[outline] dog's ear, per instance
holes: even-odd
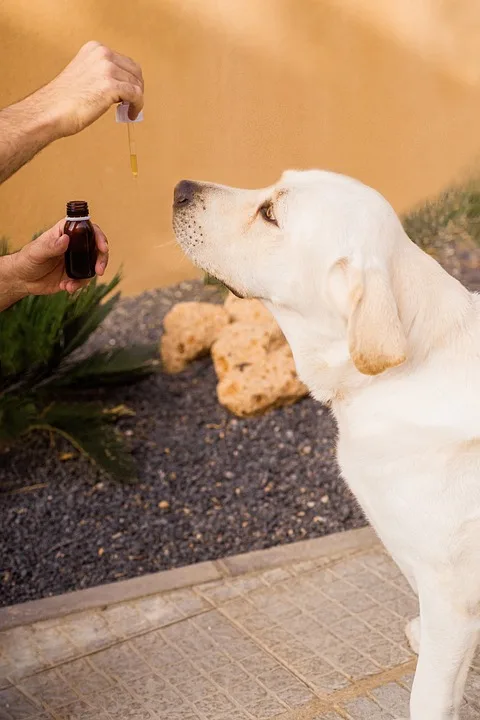
[[[387,271],[382,268],[372,267],[362,270],[350,266],[348,273],[349,277],[349,300],[350,310],[348,318],[348,343],[350,355],[355,366],[362,373],[368,375],[376,375],[401,364],[406,360],[406,337],[399,317],[397,305]]]

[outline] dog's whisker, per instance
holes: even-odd
[[[174,239],[167,242],[159,244],[154,246],[155,249],[160,249],[177,243],[176,239]]]

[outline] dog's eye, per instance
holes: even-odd
[[[278,225],[274,212],[272,204],[268,202],[263,204],[259,209],[259,211],[263,219],[268,222],[273,224]]]

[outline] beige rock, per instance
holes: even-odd
[[[225,301],[224,306],[232,322],[237,322],[260,323],[267,324],[275,322],[272,315],[269,310],[265,307],[261,301],[254,299],[239,299],[230,293]]]
[[[291,351],[279,327],[270,312],[258,300],[241,300],[230,294],[223,307],[206,303],[179,303],[167,315],[164,323],[165,331],[161,343],[161,353],[165,369],[169,372],[179,372],[185,368],[189,361],[211,350],[214,365],[218,380],[217,393],[219,401],[233,413],[239,416],[257,415],[275,407],[291,404],[307,394],[307,389],[298,379]]]
[[[270,353],[265,353],[263,360],[249,365],[236,367],[223,376],[217,386],[217,395],[220,403],[226,407],[234,414],[240,416],[250,416],[260,414],[276,407],[288,405],[307,395],[308,391],[305,385],[298,379],[291,351],[286,344]]]
[[[229,324],[229,315],[223,306],[209,303],[191,302],[185,302],[176,304],[164,319],[164,332],[160,344],[160,352],[165,370],[170,373],[176,373],[182,371],[190,361],[207,353],[221,332]]]
[[[266,360],[270,337],[269,328],[264,325],[245,322],[234,322],[224,328],[212,347],[212,358],[217,376],[220,380],[227,374],[235,370],[243,371],[246,367],[257,366]]]

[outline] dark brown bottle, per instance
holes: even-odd
[[[64,232],[70,239],[68,248],[65,254],[65,269],[68,277],[77,280],[90,278],[95,276],[95,268],[97,257],[97,250],[94,229],[89,217],[88,203],[84,201],[69,201],[67,205],[67,215],[64,228]]]

